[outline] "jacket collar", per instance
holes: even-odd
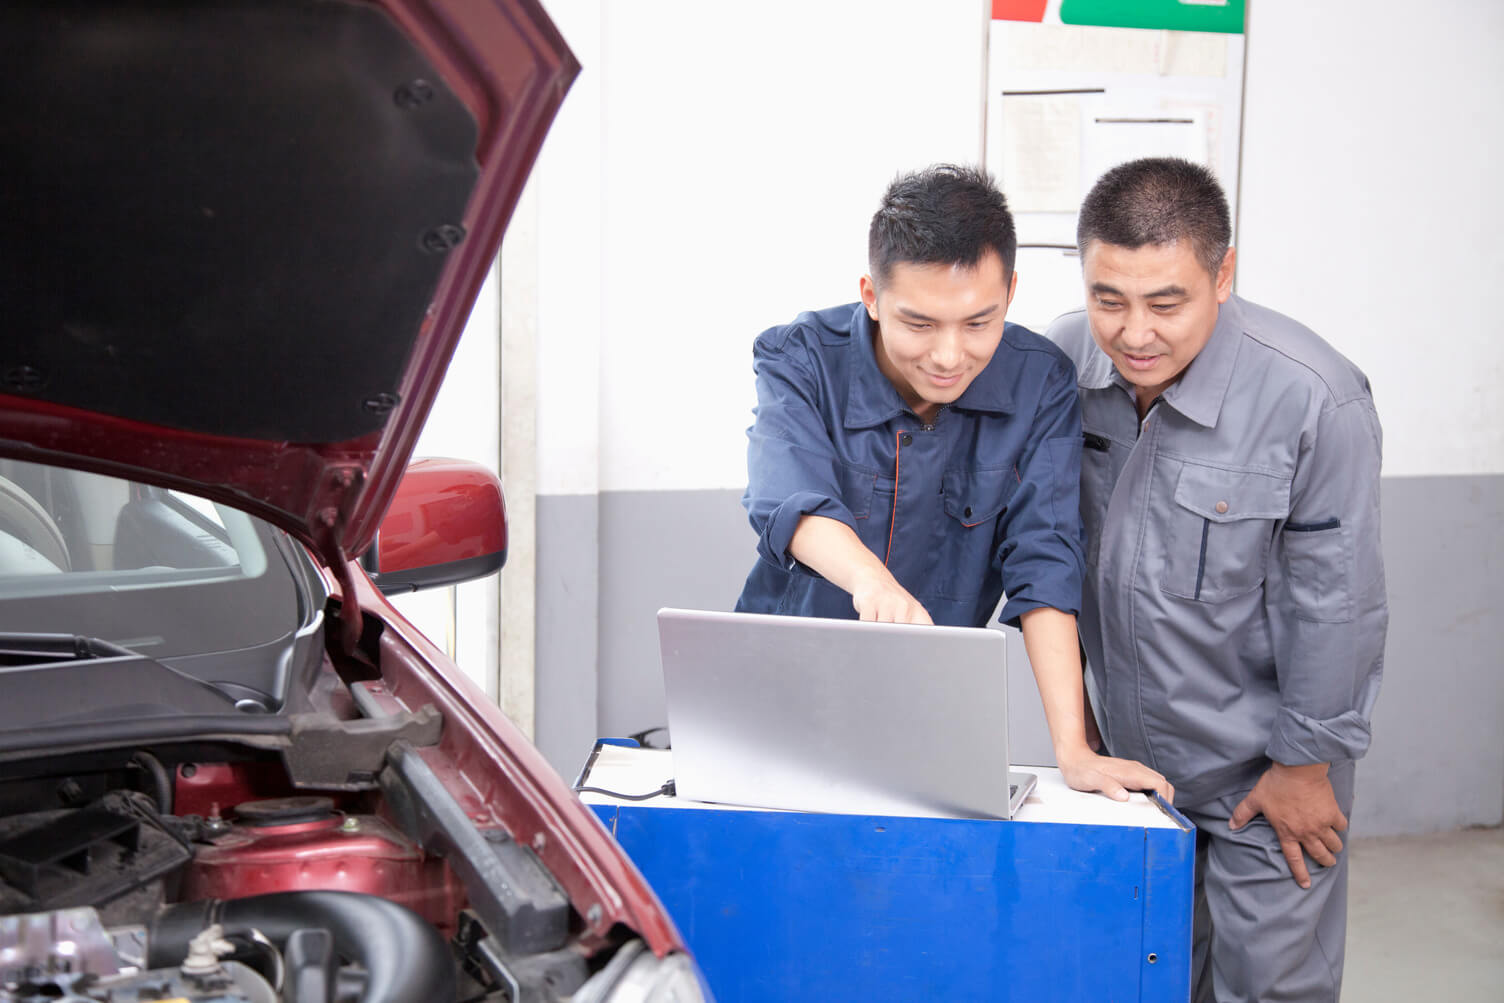
[[[1220,306],[1216,324],[1209,340],[1178,380],[1161,395],[1165,403],[1203,427],[1215,427],[1230,384],[1244,325],[1240,297],[1232,296]],[[1135,392],[1133,386],[1118,373],[1109,356],[1096,348],[1078,374],[1078,385],[1086,389],[1103,389],[1115,383],[1131,396]]]
[[[846,428],[863,428],[881,425],[900,415],[913,413],[878,365],[873,335],[875,325],[863,304],[854,303],[848,351],[852,352],[845,423]],[[950,408],[997,413],[1012,413],[1015,407],[1009,380],[1012,369],[1003,358],[1009,350],[1009,334],[1005,327],[1003,338],[989,363]]]

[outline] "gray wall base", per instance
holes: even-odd
[[[537,559],[536,563],[535,722],[536,743],[550,763],[569,781],[575,777],[598,736],[605,734],[598,728],[596,712],[599,674],[598,623],[601,591],[598,538],[600,500],[598,495],[571,495],[536,498]]]
[[[1391,614],[1384,683],[1374,717],[1372,750],[1360,765],[1352,831],[1362,836],[1419,833],[1504,822],[1504,670],[1498,633],[1504,613],[1504,475],[1386,479],[1382,486],[1385,555]],[[566,778],[575,775],[596,736],[628,734],[665,723],[654,614],[663,606],[729,610],[755,557],[755,540],[735,491],[677,491],[538,498],[537,743]],[[1053,763],[1052,751],[1020,636],[1009,630],[1011,752],[1015,762]]]

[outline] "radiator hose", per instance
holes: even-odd
[[[363,966],[368,974],[362,1003],[411,1003],[418,1000],[455,1000],[457,990],[453,964],[445,941],[435,929],[413,911],[394,902],[366,894],[335,891],[304,891],[275,893],[230,900],[203,900],[172,906],[160,912],[151,925],[148,964],[152,969],[178,966],[186,956],[189,940],[215,922],[227,928],[249,927],[259,931],[285,951],[289,937],[301,930],[328,930],[336,955]]]

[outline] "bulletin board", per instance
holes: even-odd
[[[1114,164],[1144,156],[1179,156],[1208,166],[1222,181],[1236,220],[1244,60],[1245,0],[994,0],[989,31],[985,159],[1008,198],[1019,229],[1019,289],[1008,318],[1040,332],[1058,315],[1081,306],[1083,295],[1075,240],[1076,208],[1097,178]]]

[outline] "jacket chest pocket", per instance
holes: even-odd
[[[1276,521],[1285,517],[1289,510],[1290,479],[1260,472],[1227,470],[1186,463],[1178,476],[1165,534],[1164,572],[1160,589],[1170,595],[1214,604],[1252,592],[1264,581]]]
[[[938,552],[940,560],[937,592],[944,598],[975,600],[993,563],[998,518],[1005,510],[1017,484],[1017,475],[1010,467],[996,469],[948,470],[943,473],[942,489],[945,518],[941,520],[943,536]]]
[[[841,469],[842,501],[852,513],[858,536],[866,546],[880,557],[884,556],[890,530],[894,493],[894,483],[891,477],[884,477],[869,470],[844,464]]]
[[[1086,544],[1087,566],[1095,568],[1098,562],[1105,515],[1117,477],[1114,465],[1113,444],[1104,436],[1087,431],[1085,435],[1081,462],[1080,509]]]

